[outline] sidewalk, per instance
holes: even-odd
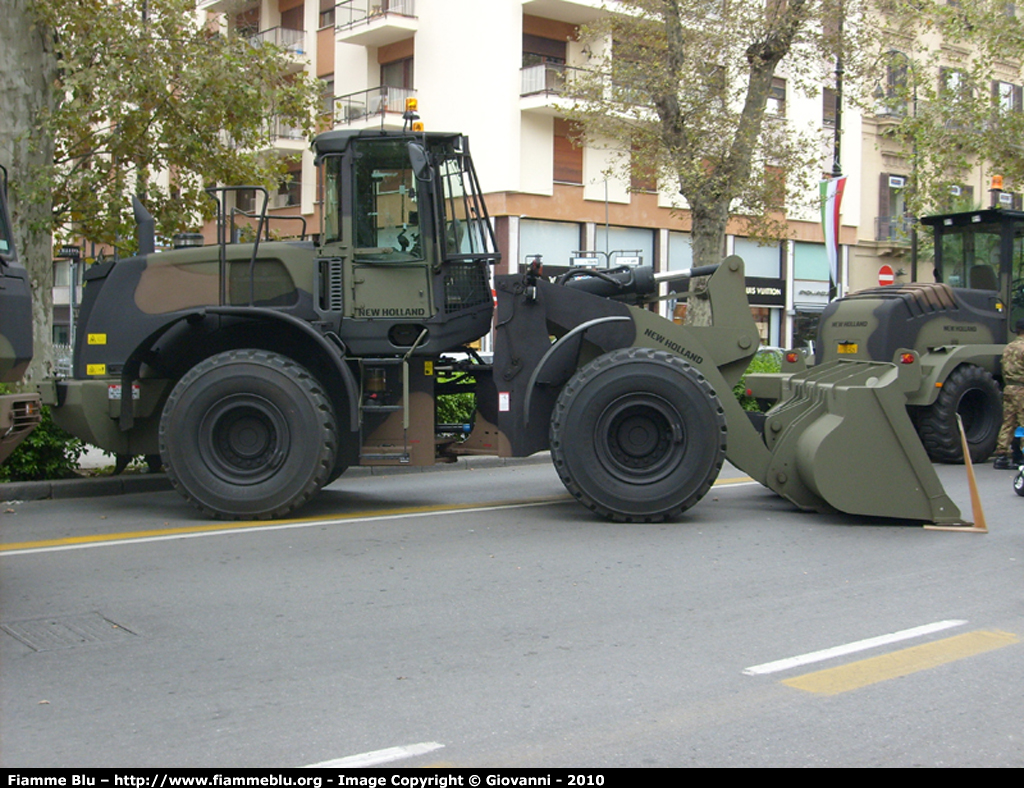
[[[0,502],[82,498],[135,493],[159,492],[173,489],[165,473],[138,473],[128,472],[120,475],[87,476],[62,480],[0,483]],[[541,452],[526,458],[503,458],[490,456],[464,457],[453,463],[441,463],[424,467],[368,466],[355,466],[346,470],[342,478],[481,469],[520,465],[550,463],[550,452]],[[96,449],[92,449],[80,458],[79,468],[83,470],[93,470],[114,465],[113,458]]]

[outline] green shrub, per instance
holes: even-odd
[[[441,424],[468,424],[472,423],[476,405],[476,399],[472,383],[467,383],[465,392],[439,394],[436,399],[436,423]],[[448,378],[441,378],[438,383],[452,383],[456,379]]]
[[[62,479],[74,476],[80,456],[86,450],[82,441],[66,432],[55,424],[50,417],[49,408],[43,406],[41,423],[22,443],[0,467],[0,481],[28,481]],[[0,393],[9,393],[8,388],[0,384]]]
[[[778,352],[768,351],[763,351],[755,355],[743,376],[734,387],[733,392],[744,410],[757,412],[761,410],[755,398],[747,395],[745,377],[747,373],[779,373],[781,369],[781,357]]]

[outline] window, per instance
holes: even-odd
[[[961,69],[944,67],[940,69],[940,96],[947,100],[961,102],[971,97],[972,91],[967,73]]]
[[[320,113],[324,118],[328,119],[333,123],[335,104],[335,98],[334,81],[333,76],[327,78],[321,79],[321,100]]]
[[[910,221],[907,215],[906,200],[906,192],[907,180],[906,176],[886,173],[882,173],[880,177],[879,198],[879,207],[876,225],[876,241],[897,241],[901,242],[909,238]]]
[[[353,179],[354,199],[351,210],[355,228],[356,259],[364,261],[375,262],[397,262],[423,259],[417,198],[417,187],[405,140],[396,140],[385,144],[370,144],[359,146]],[[337,236],[337,231],[332,222],[325,229],[329,238]],[[334,185],[328,181],[328,194]]]
[[[66,260],[60,260],[53,263],[53,285],[56,287],[68,287],[70,284],[70,262]]]
[[[281,12],[281,22],[280,26],[284,29],[291,30],[303,30],[303,18],[304,10],[301,4],[294,8]]]
[[[1000,81],[994,81],[992,90],[994,103],[1000,114],[1005,114],[1013,112],[1021,112],[1024,105],[1024,90],[1021,86],[1006,82]]]
[[[403,59],[381,64],[380,83],[382,87],[409,89],[414,88],[414,60],[411,56]]]
[[[583,149],[578,146],[579,130],[573,123],[560,119],[554,119],[554,163],[553,180],[557,182],[582,185],[583,181]]]
[[[271,207],[277,208],[295,206],[301,203],[301,168],[290,168],[285,176],[280,183],[277,192],[276,198],[272,198]]]
[[[908,58],[902,52],[892,51],[888,53],[888,62],[886,66],[885,84],[878,86],[875,92],[875,98],[879,102],[875,113],[881,116],[902,117],[908,115],[909,84],[910,68]]]
[[[522,65],[526,67],[543,64],[566,65],[566,42],[523,33],[523,60]]]
[[[785,117],[786,111],[786,83],[785,79],[777,78],[773,78],[767,101],[766,110],[769,114],[779,117]]]
[[[960,212],[974,210],[974,189],[972,185],[956,184],[949,187],[949,197],[944,207],[945,212]]]
[[[319,28],[330,27],[334,25],[336,16],[335,7],[335,0],[320,0],[319,13]]]
[[[824,88],[822,94],[822,122],[824,127],[835,128],[837,119],[837,95],[835,90],[828,88]]]

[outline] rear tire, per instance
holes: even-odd
[[[929,406],[916,411],[915,425],[930,459],[934,462],[963,463],[963,454],[957,418],[958,412],[962,420],[972,462],[984,462],[995,450],[1002,419],[1002,396],[998,385],[990,373],[978,366],[966,364],[956,368],[945,381],[935,402]]]
[[[605,517],[621,522],[658,522],[675,517],[703,498],[721,469],[726,447],[726,421],[722,406],[707,380],[677,355],[645,348],[630,348],[607,353],[578,371],[562,390],[551,419],[550,440],[553,463],[567,489],[585,506]]]
[[[176,489],[206,515],[225,519],[280,518],[308,501],[325,484],[336,465],[337,435],[334,413],[317,380],[304,368],[282,356],[260,350],[248,349],[224,352],[202,361],[186,374],[173,389],[164,408],[160,425],[160,452],[166,471]]]

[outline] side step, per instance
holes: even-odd
[[[409,372],[407,359],[399,357],[360,359],[361,385],[359,410],[360,428],[360,464],[407,465],[411,463],[409,439]],[[402,444],[366,446],[368,437],[365,433],[365,416],[372,414],[387,414],[402,413]],[[398,381],[389,380],[389,370],[394,370],[399,376]]]

